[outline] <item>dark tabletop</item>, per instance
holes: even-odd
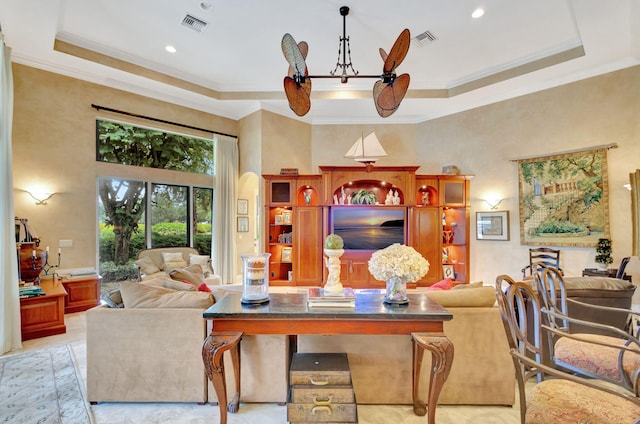
[[[241,305],[241,293],[230,293],[203,312],[204,319],[229,318],[246,318],[253,317],[257,319],[266,318],[329,318],[333,317],[341,319],[385,319],[412,320],[416,319],[446,321],[452,319],[452,314],[442,306],[432,300],[422,293],[413,293],[408,295],[409,299],[409,305],[388,305],[383,302],[384,295],[376,291],[363,290],[356,293],[355,307],[337,307],[325,308],[307,306],[307,293],[270,293],[270,301],[262,305]]]

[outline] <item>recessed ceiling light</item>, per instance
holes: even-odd
[[[479,18],[483,16],[485,12],[484,9],[480,8],[476,8],[478,9],[474,10],[471,16],[475,19]]]
[[[213,9],[213,5],[211,3],[204,1],[203,0],[200,4],[200,8],[203,10],[208,12],[212,10]]]
[[[175,47],[171,45],[167,45],[165,48],[166,51],[170,53],[175,53],[177,51]]]

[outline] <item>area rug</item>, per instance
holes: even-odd
[[[90,406],[86,398],[84,385],[71,348],[68,344],[45,349],[26,352],[19,354],[0,357],[0,423],[31,424],[37,423],[46,424],[90,424],[94,422]]]

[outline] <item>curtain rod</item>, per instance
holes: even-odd
[[[204,132],[236,138],[237,140],[238,136],[228,134],[220,132],[175,122],[151,117],[133,113],[92,104],[90,105],[98,111],[102,110],[115,113],[158,122],[172,125],[180,127],[192,129]]]
[[[516,162],[524,160],[542,158],[560,155],[567,154],[575,153],[592,150],[597,150],[604,149],[608,150],[611,149],[618,148],[617,143],[611,143],[606,145],[601,145],[583,148],[571,150],[538,156],[539,155],[533,156],[523,157],[510,159],[510,162]]]

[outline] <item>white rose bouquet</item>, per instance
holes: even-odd
[[[424,276],[428,272],[430,263],[412,247],[396,243],[383,249],[377,251],[373,253],[368,263],[368,268],[371,273],[377,280],[386,281],[393,278],[402,280],[405,282],[415,282]]]

